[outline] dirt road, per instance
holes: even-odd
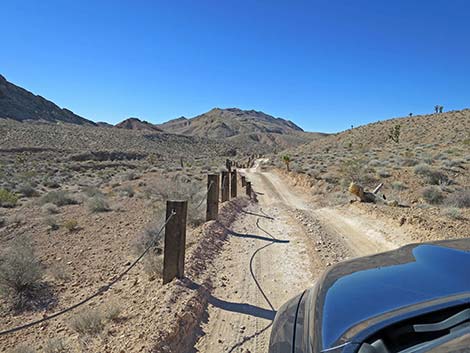
[[[372,220],[335,209],[316,209],[310,204],[307,196],[288,187],[278,174],[271,172],[263,172],[257,167],[242,171],[252,183],[258,202],[245,210],[229,231],[230,238],[216,264],[218,270],[214,283],[215,289],[209,301],[207,320],[202,326],[202,332],[192,352],[267,352],[271,323],[278,308],[287,300],[313,284],[318,276],[330,265],[343,259],[388,250],[407,242],[406,235],[397,233],[396,230],[386,232],[387,227],[376,220]]]

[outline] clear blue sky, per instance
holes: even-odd
[[[114,123],[132,115],[156,123],[183,115],[191,117],[215,107],[236,107],[259,110],[292,120],[307,130],[332,132],[389,117],[431,112],[435,104],[442,104],[446,110],[470,107],[470,0],[368,0],[279,1],[235,0],[142,1],[96,0],[16,0],[2,2],[0,9],[0,72],[9,80],[89,119]]]

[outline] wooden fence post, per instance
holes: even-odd
[[[231,196],[232,198],[236,198],[237,196],[237,171],[235,168],[231,173]]]
[[[184,268],[185,250],[186,230],[187,208],[187,201],[168,200],[166,208],[166,218],[168,221],[165,227],[164,261],[163,272],[163,284],[171,282],[176,277],[181,279],[184,275]],[[173,216],[170,215],[174,212]]]
[[[251,198],[251,194],[252,192],[251,187],[251,183],[252,182],[248,181],[246,183],[246,195],[250,197],[248,198]]]
[[[207,188],[208,186],[207,200],[206,221],[212,220],[216,220],[218,215],[219,191],[219,174],[208,174],[208,181]]]
[[[241,176],[241,181],[242,187],[245,187],[246,185],[246,177],[245,176]]]
[[[224,202],[229,200],[229,172],[227,171],[222,171],[221,192],[221,202]]]

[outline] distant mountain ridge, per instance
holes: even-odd
[[[67,109],[58,107],[57,105],[39,95],[36,95],[24,89],[9,82],[0,74],[0,118],[7,118],[19,121],[40,121],[54,123],[61,122],[82,125],[97,125],[92,121],[84,118]]]
[[[190,119],[183,117],[178,118],[159,125],[157,126],[166,132],[194,136],[207,137],[215,139],[225,138],[244,134],[263,133],[290,134],[298,132],[303,132],[303,130],[291,121],[280,118],[276,118],[265,113],[253,110],[243,110],[236,108],[229,108],[225,109],[215,108],[208,112]]]
[[[141,119],[131,117],[115,125],[116,128],[128,129],[133,130],[144,130],[157,131],[162,132],[163,130],[159,128],[155,125],[150,123],[149,122],[140,120]]]

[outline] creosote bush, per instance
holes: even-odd
[[[43,269],[40,262],[35,255],[33,247],[30,241],[23,237],[14,240],[12,244],[2,255],[0,262],[0,292],[12,305],[15,309],[20,310],[24,309],[36,296],[40,289],[43,279]]]
[[[0,207],[15,207],[18,201],[18,198],[15,193],[12,192],[5,189],[0,188]]]

